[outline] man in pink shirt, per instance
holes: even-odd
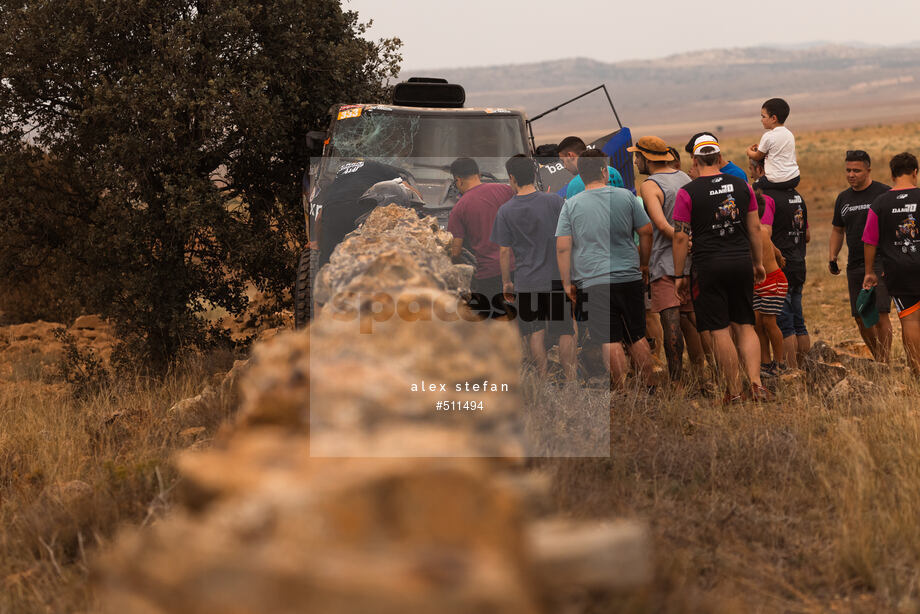
[[[483,183],[477,163],[472,158],[459,158],[451,164],[450,171],[461,197],[449,214],[447,230],[452,233],[451,256],[455,259],[459,257],[465,243],[473,253],[477,261],[471,285],[472,297],[470,307],[484,316],[492,312],[496,317],[506,313],[500,263],[500,247],[490,239],[494,222],[500,207],[513,198],[514,192],[508,184]]]
[[[693,144],[693,165],[698,177],[678,190],[673,215],[675,231],[672,244],[674,267],[678,295],[685,295],[691,285],[683,273],[691,234],[693,238],[694,276],[698,284],[694,291],[693,300],[697,329],[711,335],[716,362],[727,387],[723,404],[741,403],[745,397],[760,401],[772,400],[773,394],[761,386],[760,369],[760,343],[754,328],[753,287],[765,279],[762,257],[760,222],[755,195],[748,184],[739,178],[720,172],[720,146],[711,135],[703,134]],[[739,359],[747,372],[751,387],[749,391],[743,391]]]
[[[890,191],[882,194],[875,199],[869,210],[863,235],[865,264],[864,289],[869,290],[878,285],[878,277],[874,270],[876,255],[881,257],[887,287],[897,309],[901,326],[903,343],[910,367],[915,375],[920,375],[920,222],[920,190],[917,186],[920,169],[917,158],[907,151],[892,157],[890,166],[893,183]]]

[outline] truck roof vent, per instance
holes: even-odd
[[[398,106],[423,107],[462,108],[465,102],[465,90],[461,85],[448,83],[446,79],[438,78],[415,77],[395,85],[393,92],[393,104]]]

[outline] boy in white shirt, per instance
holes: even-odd
[[[779,98],[771,98],[764,103],[761,110],[761,123],[767,131],[758,144],[750,145],[746,154],[754,161],[764,161],[765,175],[753,185],[756,189],[793,189],[799,184],[800,174],[796,156],[794,135],[784,125],[790,111],[789,103]]]

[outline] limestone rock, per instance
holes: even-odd
[[[199,394],[193,397],[181,400],[177,402],[168,409],[168,413],[172,415],[179,420],[183,421],[196,418],[202,414],[205,413],[219,401],[219,394],[212,386],[206,386]]]
[[[419,218],[414,212],[395,205],[375,209],[357,230],[349,234],[333,253],[328,264],[319,271],[313,297],[320,304],[329,303],[334,297],[341,296],[340,300],[359,301],[362,295],[416,286],[456,291],[467,288],[473,270],[467,265],[453,265],[447,251],[452,236],[445,231],[439,230],[436,219],[432,217]]]
[[[819,340],[812,345],[804,359],[802,366],[806,373],[808,385],[823,394],[831,390],[836,384],[847,376],[847,369],[841,361],[843,357],[840,353],[832,348],[825,342]]]
[[[777,376],[777,384],[784,392],[784,394],[793,393],[797,390],[803,389],[807,384],[806,375],[804,371],[797,369],[792,369]]]
[[[444,322],[434,315],[437,311],[457,311],[455,296],[429,289],[407,289],[402,294],[413,302],[412,313],[432,313],[431,319],[409,322],[397,310],[385,321],[375,322],[371,333],[363,333],[360,318],[345,320],[325,312],[305,331],[284,333],[257,347],[241,386],[243,400],[239,418],[241,425],[271,424],[309,430],[316,455],[397,455],[401,456],[468,455],[479,448],[488,456],[514,451],[514,429],[523,425],[517,367],[520,363],[520,341],[512,323],[471,321],[458,317],[454,322]],[[482,405],[482,409],[437,410],[437,401]],[[402,428],[403,444],[390,428]]]
[[[810,361],[829,363],[834,363],[839,361],[839,354],[825,342],[820,340],[813,344],[807,353],[807,357]]]
[[[614,590],[631,589],[650,582],[653,575],[650,544],[651,536],[643,524],[633,521],[601,522],[576,522],[569,520],[551,519],[534,523],[529,529],[535,559],[541,579],[548,585],[550,596],[555,592],[570,591],[573,587],[596,590]]]
[[[228,372],[215,374],[211,380],[212,384],[206,385],[198,395],[178,401],[171,406],[167,411],[180,424],[190,427],[198,422],[205,421],[209,415],[224,408],[235,408],[239,403],[239,383],[242,375],[249,367],[249,360],[236,360]]]
[[[260,442],[235,442],[226,452],[211,450],[209,463],[220,468],[226,482],[216,501],[194,516],[181,513],[144,531],[121,536],[116,547],[104,556],[101,578],[103,612],[136,611],[139,603],[149,612],[308,612],[341,613],[376,612],[399,614],[431,612],[537,612],[519,508],[512,493],[490,479],[488,469],[477,461],[337,460],[310,459],[304,437],[276,438],[263,429],[242,435]]]
[[[242,375],[249,366],[249,359],[244,360],[235,360],[230,370],[223,376],[219,385],[220,394],[229,399],[235,399],[239,394],[239,382]]]
[[[106,367],[117,340],[114,335],[114,328],[96,315],[79,316],[74,325],[68,329],[60,323],[40,321],[0,327],[0,378],[16,380],[49,380],[57,375],[60,362],[64,356],[64,346],[55,336],[55,330],[64,330],[72,336],[78,350],[82,352],[92,352]]]
[[[101,330],[111,328],[98,314],[93,314],[91,315],[84,315],[77,317],[72,326],[71,329],[78,330],[84,330],[88,329],[97,330]]]
[[[97,592],[104,612],[189,613],[321,612],[325,614],[528,613],[542,611],[544,596],[536,587],[549,584],[537,571],[592,568],[590,588],[609,588],[610,561],[630,563],[638,551],[609,533],[557,532],[542,542],[528,532],[520,496],[539,491],[539,485],[517,486],[495,476],[496,470],[522,458],[523,409],[518,388],[521,342],[512,322],[481,322],[460,305],[453,285],[470,271],[455,268],[445,254],[451,236],[402,207],[377,209],[359,230],[349,235],[320,274],[317,293],[331,300],[306,330],[280,333],[258,344],[248,364],[236,364],[217,390],[211,388],[172,411],[190,413],[237,387],[242,398],[239,411],[210,447],[179,455],[178,511],[149,528],[123,533],[98,563]],[[615,577],[644,576],[646,557]],[[200,431],[186,429],[182,437],[199,437]],[[534,551],[549,557],[534,561]]]
[[[871,351],[865,343],[861,340],[850,339],[839,343],[834,349],[841,353],[845,353],[855,357],[859,357],[871,359],[873,358]]]
[[[831,389],[826,398],[828,403],[837,404],[843,404],[851,401],[869,398],[880,393],[880,387],[876,384],[861,376],[850,372],[845,378],[841,380]]]

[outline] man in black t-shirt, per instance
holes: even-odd
[[[331,184],[321,191],[316,198],[321,207],[318,221],[319,267],[327,263],[334,249],[344,238],[347,234],[355,230],[357,219],[374,208],[376,204],[368,202],[360,203],[361,197],[370,187],[379,182],[400,178],[406,178],[407,174],[398,168],[370,160],[360,160],[342,164]]]
[[[892,157],[890,165],[893,181],[892,189],[876,199],[869,210],[863,235],[866,272],[863,287],[868,289],[878,285],[878,279],[873,267],[877,250],[880,255],[888,288],[898,312],[902,331],[902,338],[909,365],[916,376],[920,374],[920,191],[917,187],[918,171],[918,161],[915,155],[905,152]]]
[[[880,315],[878,324],[870,328],[866,328],[856,309],[856,299],[862,287],[865,273],[863,234],[869,209],[876,198],[890,190],[889,185],[871,180],[871,161],[868,153],[862,150],[846,151],[846,175],[850,188],[840,193],[835,202],[829,248],[829,270],[834,275],[838,275],[840,271],[837,265],[837,258],[845,238],[848,249],[848,257],[846,270],[851,310],[861,336],[875,359],[880,362],[888,362],[892,338],[892,328],[889,316],[891,301],[882,274],[881,261],[875,263],[875,274],[880,277],[876,292],[876,305]]]
[[[774,216],[771,231],[771,239],[775,247],[780,250],[784,263],[781,268],[788,281],[788,291],[781,314],[777,318],[777,323],[782,333],[784,342],[784,361],[788,366],[796,368],[810,347],[810,339],[804,320],[802,304],[802,295],[806,274],[806,245],[810,238],[807,207],[801,195],[795,189],[763,189],[763,194],[771,198],[775,204]],[[752,165],[752,182],[764,175],[763,165]]]
[[[703,134],[693,144],[693,164],[697,178],[678,190],[673,215],[675,233],[673,241],[674,271],[683,273],[691,233],[693,238],[694,277],[698,284],[698,292],[692,297],[698,330],[710,332],[716,361],[728,388],[722,403],[737,403],[743,400],[741,376],[738,366],[739,354],[751,384],[750,396],[757,400],[768,400],[773,395],[760,385],[760,343],[754,328],[753,286],[766,278],[762,258],[760,228],[756,199],[749,185],[741,179],[720,172],[720,147],[711,135]],[[686,294],[689,284],[686,275],[675,275],[678,294]]]

